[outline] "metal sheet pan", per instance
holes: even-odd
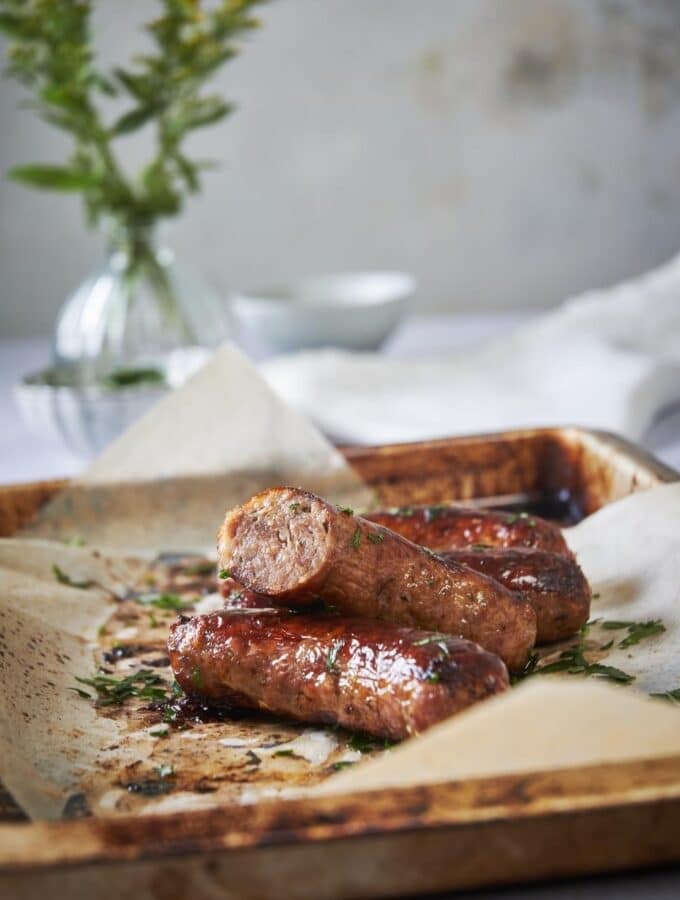
[[[197,900],[219,897],[361,898],[412,894],[660,864],[680,860],[680,756],[661,760],[456,782],[420,788],[260,804],[144,819],[84,820],[51,824],[26,822],[8,795],[0,793],[0,897],[120,897],[134,893],[136,900],[190,895]],[[344,448],[348,458],[388,505],[459,500],[533,510],[572,522],[625,495],[677,479],[677,474],[635,447],[611,435],[573,428],[524,431],[372,448]],[[12,534],[64,483],[48,482],[0,488],[0,535]]]

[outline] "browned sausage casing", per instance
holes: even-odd
[[[214,703],[259,709],[303,721],[338,725],[389,739],[400,739],[421,731],[476,702],[508,688],[508,670],[498,658],[469,641],[361,619],[303,615],[271,610],[232,610],[180,620],[172,626],[167,647],[176,679],[188,694],[199,695]]]
[[[535,516],[469,508],[461,506],[413,506],[394,511],[380,511],[366,515],[369,520],[385,526],[412,541],[438,551],[449,551],[468,548],[477,544],[506,548],[517,547],[542,550],[573,558],[560,529],[557,525]]]
[[[452,551],[438,554],[443,560],[461,563],[494,579],[510,590],[520,594],[532,604],[537,618],[537,644],[549,643],[565,639],[573,635],[587,622],[590,613],[591,589],[581,569],[575,561],[559,555],[542,551],[513,548],[509,549],[496,549]]]
[[[276,488],[262,492],[228,513],[219,535],[219,563],[251,591],[269,596],[276,605],[303,606],[320,597],[343,614],[363,616],[464,637],[499,655],[511,670],[522,670],[536,639],[536,622],[532,606],[493,580],[458,563],[444,563],[428,551],[378,525],[341,510],[310,493],[292,488]]]

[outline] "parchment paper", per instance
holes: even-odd
[[[44,509],[27,531],[28,535],[60,539],[79,532],[90,542],[136,550],[179,550],[214,551],[216,530],[226,510],[259,490],[278,484],[300,485],[343,505],[365,509],[372,501],[372,495],[338,452],[315,427],[277,398],[245,356],[228,343],[181,389],[169,394],[104,452],[86,472]]]
[[[569,538],[597,595],[592,616],[631,620],[662,619],[667,630],[627,650],[614,648],[606,661],[636,676],[631,686],[598,685],[573,675],[534,675],[526,684],[387,752],[355,748],[342,733],[257,717],[194,724],[190,729],[159,736],[159,724],[134,704],[107,715],[73,691],[76,677],[90,677],[107,647],[138,641],[155,666],[175,613],[152,612],[119,598],[145,578],[155,550],[213,550],[215,533],[226,508],[256,490],[281,482],[300,484],[357,509],[371,503],[372,497],[332,447],[310,425],[281,405],[239,353],[227,346],[186,387],[166,399],[106,453],[76,485],[54,501],[27,537],[0,543],[0,777],[31,817],[55,817],[89,812],[102,816],[186,809],[232,801],[253,802],[290,792],[372,787],[618,759],[680,753],[680,711],[664,701],[647,699],[648,693],[680,688],[680,485],[668,486],[630,497],[601,511],[570,531]],[[161,779],[171,769],[172,788],[141,800],[135,785]],[[110,666],[117,677],[141,661],[124,657]],[[87,547],[67,546],[59,540],[83,534]],[[200,609],[222,602],[217,596],[200,600]],[[356,764],[334,776],[336,764]]]

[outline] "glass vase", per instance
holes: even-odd
[[[108,254],[103,267],[88,278],[65,303],[57,319],[53,347],[53,367],[78,385],[104,384],[123,387],[161,379],[173,386],[184,381],[205,359],[211,350],[228,336],[228,322],[226,306],[219,296],[185,268],[178,265],[171,251],[158,245],[153,229],[148,226],[115,223],[110,227]]]
[[[151,227],[118,223],[109,230],[109,250],[103,267],[85,280],[65,303],[58,317],[53,341],[52,366],[45,371],[25,377],[17,387],[16,397],[29,425],[40,435],[58,435],[75,454],[88,458],[102,450],[169,389],[180,385],[207,360],[214,347],[228,337],[228,312],[221,298],[188,270],[177,264],[171,251],[158,245]]]

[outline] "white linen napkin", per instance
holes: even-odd
[[[420,439],[522,427],[572,424],[605,429],[639,440],[660,410],[680,400],[680,255],[649,274],[608,289],[590,292],[564,302],[558,309],[478,348],[422,359],[392,359],[376,354],[362,354],[330,349],[289,354],[263,363],[262,371],[271,386],[287,401],[301,410],[336,440],[367,444]]]

